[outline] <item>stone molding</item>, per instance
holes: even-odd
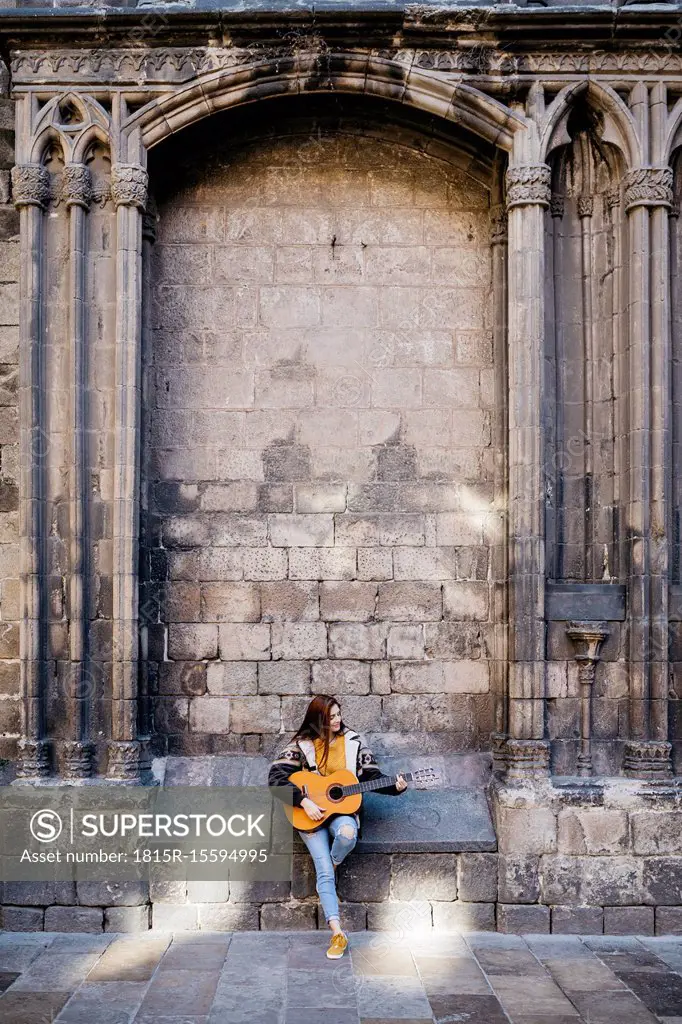
[[[549,208],[552,196],[551,191],[551,168],[546,164],[518,166],[509,168],[506,173],[507,209],[525,205],[541,205]]]
[[[626,173],[624,180],[625,200],[625,207],[626,213],[638,206],[646,206],[650,207],[661,206],[671,207],[673,200],[673,173],[671,167],[641,167]]]
[[[507,737],[502,744],[502,749],[497,755],[503,759],[506,769],[506,778],[510,779],[519,778],[539,778],[549,776],[550,754],[550,746],[548,741],[543,739],[520,739],[512,737]]]
[[[33,205],[45,209],[50,198],[50,176],[45,167],[39,164],[25,164],[14,166],[11,171],[12,191],[14,204],[17,208]]]
[[[669,778],[672,774],[672,744],[666,741],[650,740],[631,740],[626,742],[624,750],[623,771],[626,776],[640,778]]]
[[[144,168],[138,165],[130,164],[116,164],[112,167],[111,184],[111,194],[116,207],[129,206],[144,210],[147,202],[148,174]]]

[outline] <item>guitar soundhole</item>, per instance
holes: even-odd
[[[328,799],[331,801],[340,801],[343,797],[343,791],[341,785],[332,785],[328,791]]]

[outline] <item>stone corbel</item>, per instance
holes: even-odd
[[[582,777],[590,777],[593,773],[591,742],[591,697],[602,643],[610,634],[604,622],[570,622],[566,628],[567,635],[573,643],[575,652],[574,656],[577,663],[581,695],[581,728],[580,749],[577,760],[577,774]]]

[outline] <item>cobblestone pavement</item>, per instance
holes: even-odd
[[[526,935],[522,937],[485,933],[417,937],[366,932],[349,933],[351,952],[338,961],[326,960],[326,932],[149,933],[144,935],[32,933],[0,932],[0,1021],[4,1024],[263,1024],[445,1024],[651,1024],[682,1024],[682,938]]]

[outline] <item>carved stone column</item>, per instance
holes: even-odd
[[[550,168],[545,164],[509,167],[506,178],[509,240],[508,257],[509,442],[509,618],[510,628],[508,776],[547,775],[549,768],[549,745],[544,735],[545,657],[544,591],[545,579],[544,506],[544,445],[542,436],[544,305],[545,272],[544,249],[544,214],[550,202]]]
[[[70,412],[72,437],[69,493],[70,549],[69,613],[70,621],[70,676],[69,683],[71,739],[63,742],[62,774],[67,778],[83,778],[92,775],[93,746],[89,741],[92,682],[88,654],[88,588],[89,576],[87,552],[87,470],[85,400],[85,330],[86,218],[91,198],[91,182],[89,169],[81,164],[69,164],[64,169],[64,195],[69,214],[69,348]]]
[[[566,633],[573,643],[575,650],[575,659],[578,664],[579,679],[581,694],[581,733],[580,750],[577,760],[577,775],[584,777],[591,777],[593,770],[591,744],[591,698],[601,644],[610,635],[605,623],[591,622],[570,622],[566,629]]]
[[[44,738],[47,635],[47,606],[45,528],[45,464],[49,443],[43,420],[44,398],[43,302],[42,287],[43,213],[49,200],[49,176],[43,165],[25,164],[12,168],[13,200],[20,213],[21,254],[20,291],[19,415],[20,427],[19,480],[20,594],[20,662],[22,705],[21,735],[17,771],[18,778],[36,778],[50,774],[48,743]]]
[[[625,746],[624,767],[626,774],[647,777],[671,774],[671,744],[667,741],[668,605],[669,501],[667,468],[671,461],[670,414],[670,335],[668,286],[669,246],[668,214],[672,203],[672,170],[667,167],[645,167],[630,171],[625,180],[625,209],[628,217],[630,246],[630,305],[629,338],[630,362],[629,496],[627,528],[629,538],[630,740]]]
[[[138,574],[140,463],[141,341],[142,218],[147,199],[148,174],[143,167],[132,164],[119,164],[112,167],[111,191],[116,210],[117,249],[116,370],[113,545],[113,658],[112,735],[109,744],[108,778],[124,781],[136,781],[147,764],[147,756],[138,737]]]

